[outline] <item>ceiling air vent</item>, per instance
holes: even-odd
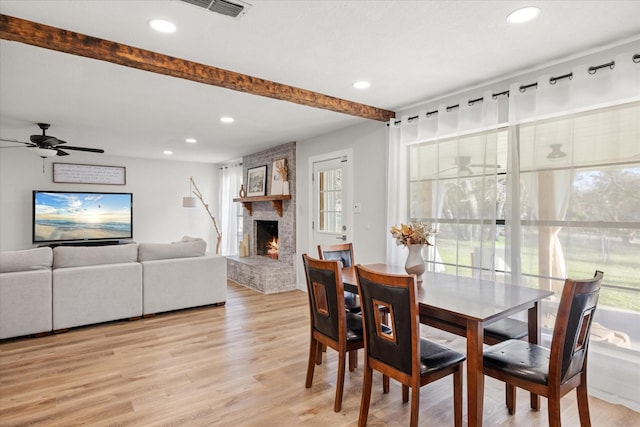
[[[201,7],[220,14],[231,17],[238,18],[245,14],[251,6],[250,4],[237,0],[232,1],[224,0],[181,0],[184,2]]]

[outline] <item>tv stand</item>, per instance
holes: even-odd
[[[100,240],[96,241],[83,241],[63,242],[59,242],[40,245],[37,247],[49,247],[54,248],[60,246],[72,246],[76,247],[99,246],[118,245],[122,244],[135,243],[131,240]]]

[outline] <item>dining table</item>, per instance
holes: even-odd
[[[467,376],[467,413],[469,427],[482,426],[484,388],[483,355],[484,327],[503,318],[526,311],[527,315],[529,343],[538,343],[540,339],[540,304],[543,299],[553,295],[552,291],[496,282],[496,281],[435,272],[425,272],[423,276],[423,281],[418,283],[418,296],[420,323],[450,332],[466,338]],[[355,267],[344,267],[342,271],[342,279],[345,291],[358,293]],[[404,267],[380,263],[363,266],[384,274],[406,274]],[[539,409],[539,396],[531,393],[531,408]]]

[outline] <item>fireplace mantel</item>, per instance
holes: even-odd
[[[255,202],[262,202],[271,201],[273,208],[278,214],[281,218],[283,214],[283,209],[282,202],[285,200],[290,200],[292,195],[270,195],[268,196],[258,196],[239,198],[234,198],[233,201],[242,203],[244,208],[248,211],[249,216],[252,216],[253,204]]]

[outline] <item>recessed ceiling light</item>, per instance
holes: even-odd
[[[536,7],[525,7],[514,11],[507,16],[507,22],[513,24],[522,23],[530,21],[536,18],[540,13],[540,9]]]
[[[234,118],[233,117],[225,116],[220,118],[220,121],[224,123],[232,123],[234,122]]]
[[[155,20],[150,20],[148,23],[150,27],[159,32],[166,33],[172,33],[176,31],[176,25],[171,22],[165,20],[159,19],[153,19]]]
[[[188,143],[193,144],[197,142],[197,140],[193,138],[187,138],[185,141]]]
[[[366,81],[358,81],[354,83],[353,82],[353,87],[357,89],[366,89],[370,87],[370,83]]]
[[[167,155],[171,155],[174,153],[170,150],[165,150],[164,149],[163,154]]]

